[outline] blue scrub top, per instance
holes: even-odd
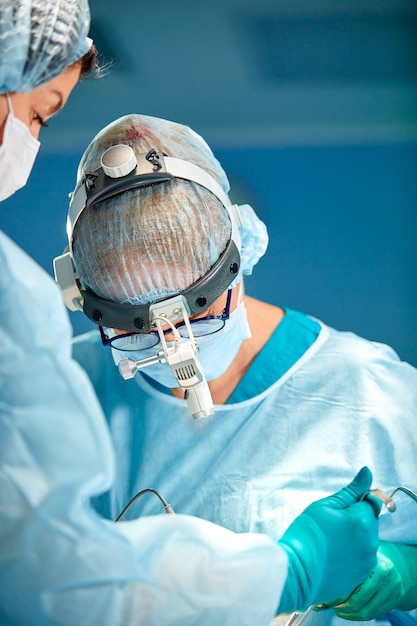
[[[254,360],[247,372],[228,399],[228,404],[240,402],[257,395],[263,392],[282,376],[303,355],[314,342],[320,333],[320,324],[306,315],[292,309],[284,308],[285,314],[269,340]]]
[[[373,473],[375,486],[389,493],[400,484],[417,489],[417,432],[415,426],[417,402],[417,370],[401,360],[389,346],[365,340],[351,333],[337,331],[301,313],[286,308],[284,318],[225,405],[215,405],[213,417],[193,421],[185,402],[155,384],[142,372],[137,373],[134,380],[124,381],[114,364],[110,350],[102,346],[98,332],[94,331],[75,340],[74,355],[90,376],[103,407],[114,444],[116,457],[116,479],[110,491],[92,500],[93,507],[108,519],[115,519],[134,495],[145,488],[157,488],[177,512],[198,516],[240,533],[251,532],[264,534],[276,541],[294,519],[311,502],[336,491],[349,482],[362,466],[367,465]],[[403,501],[394,515],[383,515],[380,524],[380,538],[417,544],[414,501]],[[164,511],[156,496],[148,495],[135,503],[125,519],[145,518]],[[309,617],[309,624],[338,622],[329,611]]]

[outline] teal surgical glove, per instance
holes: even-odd
[[[335,602],[334,612],[340,617],[348,620],[365,621],[380,617],[393,609],[406,610],[417,608],[417,546],[410,546],[382,541],[377,552],[377,563],[368,576],[352,593],[349,597]],[[331,604],[326,604],[329,609]]]
[[[290,526],[278,543],[288,554],[288,574],[277,613],[287,613],[297,610],[302,610],[331,598],[343,597],[363,580],[375,565],[378,545],[378,525],[377,516],[379,512],[375,510],[375,505],[365,501],[357,501],[369,490],[372,480],[372,474],[368,468],[364,467],[350,484],[335,494],[311,504]]]

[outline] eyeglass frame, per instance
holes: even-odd
[[[223,328],[226,322],[230,317],[231,298],[233,289],[229,288],[227,291],[227,297],[225,306],[221,315],[209,315],[188,320],[192,327],[194,323],[200,323],[205,321],[214,320],[223,321],[223,325],[212,333],[208,333],[199,336],[205,336],[217,333]],[[156,347],[160,342],[159,335],[157,330],[152,330],[149,332],[144,333],[134,332],[127,332],[110,338],[106,334],[103,326],[99,326],[99,328],[101,339],[103,346],[109,346],[122,352],[124,351],[111,345],[113,341],[138,335],[141,336],[154,336],[158,337],[158,341],[150,347]],[[182,321],[172,325],[177,329],[186,325],[184,321]],[[162,329],[165,336],[173,333],[172,328]],[[147,349],[146,347],[131,351],[138,352]]]

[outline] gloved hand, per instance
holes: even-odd
[[[380,506],[375,511],[375,503],[357,500],[371,487],[372,475],[368,468],[364,467],[350,484],[335,494],[313,503],[292,523],[278,543],[288,554],[288,572],[277,613],[287,613],[297,610],[302,610],[331,598],[343,597],[363,580],[375,565],[378,545],[378,523],[377,518]]]
[[[348,620],[363,621],[370,620],[381,616],[394,609],[403,610],[409,610],[417,608],[417,546],[410,546],[382,541],[377,552],[377,563],[368,576],[347,598],[330,603],[326,603],[323,608],[329,608],[333,606],[336,614],[340,617]]]

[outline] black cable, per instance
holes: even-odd
[[[129,502],[116,519],[115,522],[119,522],[124,516],[134,503],[137,500],[146,493],[150,492],[155,494],[159,498],[163,505],[167,514],[173,514],[175,513],[171,506],[160,493],[156,490],[152,488],[148,488],[141,491],[134,496]]]

